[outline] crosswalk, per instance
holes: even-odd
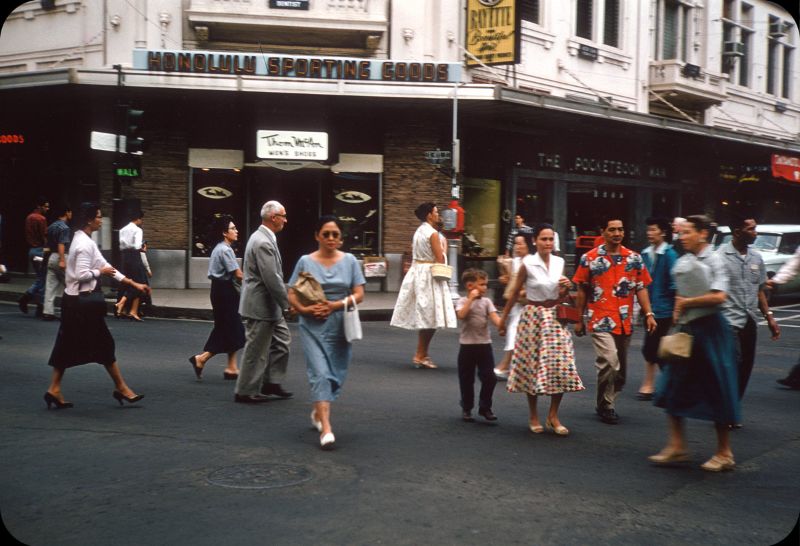
[[[791,304],[774,306],[770,306],[770,308],[774,314],[774,318],[781,328],[800,328],[800,303],[795,303]],[[757,324],[762,325],[766,325],[766,320],[762,320]]]

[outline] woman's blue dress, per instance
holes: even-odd
[[[351,345],[345,338],[343,324],[343,310],[334,311],[325,321],[301,315],[299,319],[302,346],[305,356],[312,401],[332,401],[337,398],[345,381],[351,356]],[[328,301],[340,301],[351,294],[353,288],[366,283],[359,263],[352,254],[345,253],[344,257],[330,267],[325,267],[305,254],[300,258],[289,281],[290,287],[295,284],[301,272],[307,272],[313,275],[321,285]]]

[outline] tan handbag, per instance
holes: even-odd
[[[449,265],[437,263],[431,266],[431,272],[434,279],[438,280],[442,280],[449,281],[452,276],[452,267]]]
[[[514,284],[515,286],[517,276],[516,273],[510,273],[508,283],[506,286],[503,293],[503,299],[507,300],[511,299],[514,291]]]
[[[327,299],[320,284],[312,274],[304,271],[299,273],[298,278],[293,288],[299,299],[301,304],[305,306],[309,306],[314,304],[323,302]]]
[[[667,362],[680,362],[688,360],[691,356],[693,338],[690,334],[683,332],[678,332],[673,334],[667,335],[661,338],[657,353],[658,358]]]

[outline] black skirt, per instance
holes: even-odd
[[[61,369],[94,362],[107,366],[115,362],[115,342],[108,329],[105,320],[105,311],[89,313],[80,308],[78,302],[78,296],[69,295],[65,293],[62,298],[62,309],[61,320],[55,343],[49,361],[49,365]]]
[[[141,252],[136,249],[126,249],[121,251],[122,266],[121,271],[125,276],[138,283],[147,284],[148,282],[146,271],[141,258]],[[131,299],[140,297],[144,294],[131,286],[120,284],[118,291],[118,297],[124,295]]]
[[[214,316],[214,327],[205,345],[204,350],[215,354],[235,352],[245,346],[245,332],[241,317],[238,312],[239,304],[239,294],[233,285],[232,280],[222,280],[212,278],[210,297]]]

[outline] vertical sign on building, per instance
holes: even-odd
[[[517,7],[517,0],[467,0],[466,49],[471,55],[467,55],[466,62],[468,66],[475,66],[480,64],[493,65],[516,64],[520,62],[520,19]],[[479,59],[480,63],[474,59]]]

